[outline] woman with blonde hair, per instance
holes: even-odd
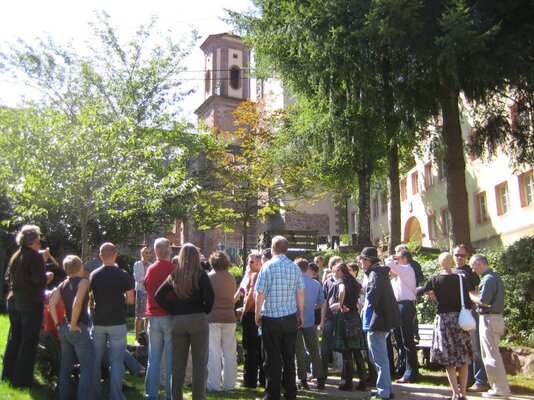
[[[149,247],[144,246],[140,252],[140,259],[134,263],[133,270],[133,275],[135,282],[135,321],[134,325],[135,331],[135,339],[139,344],[140,340],[141,326],[143,326],[145,334],[147,332],[148,324],[148,319],[146,313],[146,308],[148,296],[144,283],[147,270],[150,265],[150,260],[152,253]]]
[[[71,378],[72,371],[77,360],[80,366],[80,377],[77,387],[77,400],[93,399],[92,376],[94,365],[94,345],[89,330],[89,316],[88,309],[90,280],[84,277],[84,271],[81,259],[74,255],[68,255],[63,262],[63,266],[68,276],[67,280],[63,281],[52,294],[50,302],[50,312],[55,324],[58,328],[61,345],[61,363],[59,379],[59,391],[60,399],[72,399],[73,385]],[[58,313],[57,306],[62,303],[65,305],[66,315],[64,320]]]
[[[448,378],[453,394],[450,399],[465,400],[468,374],[468,365],[473,362],[473,350],[469,333],[461,329],[458,322],[459,314],[461,309],[460,278],[463,282],[463,295],[466,309],[471,308],[471,302],[469,297],[468,288],[463,276],[452,272],[453,258],[449,252],[440,253],[438,260],[441,271],[438,275],[431,277],[425,286],[417,290],[418,294],[432,291],[437,303],[437,312],[434,322],[434,332],[430,356],[431,361],[445,366]],[[459,382],[456,374],[457,369],[459,374]]]
[[[199,251],[192,243],[186,243],[182,247],[178,256],[179,260],[177,268],[157,291],[155,298],[162,308],[174,315],[172,333],[172,346],[173,350],[171,387],[172,387],[172,400],[183,400],[182,388],[184,384],[188,354],[191,347],[193,371],[192,400],[201,400],[205,398],[207,375],[209,335],[209,327],[207,317],[213,307],[214,297],[214,292],[207,273],[201,268]]]

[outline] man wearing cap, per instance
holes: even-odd
[[[317,390],[325,390],[325,380],[319,348],[319,343],[317,331],[317,327],[315,324],[315,310],[323,304],[324,298],[321,284],[313,278],[319,270],[318,266],[314,263],[308,264],[307,260],[300,258],[294,261],[302,272],[304,283],[304,312],[303,325],[298,329],[296,342],[297,374],[302,388],[309,389],[307,381],[307,372],[305,354],[305,350],[307,350],[311,359],[313,375],[317,380]]]
[[[391,379],[386,340],[391,329],[400,326],[400,313],[389,277],[390,267],[380,266],[376,247],[365,247],[360,255],[362,267],[368,279],[365,296],[362,321],[363,329],[367,334],[367,339],[370,359],[377,371],[376,394],[372,399],[388,399],[393,398]]]
[[[486,370],[488,380],[491,387],[492,388],[482,394],[483,397],[492,398],[498,398],[510,395],[510,388],[499,347],[501,337],[504,332],[504,320],[503,316],[504,308],[504,285],[499,275],[489,267],[487,259],[483,254],[474,254],[470,260],[470,266],[481,278],[477,293],[470,292],[470,298],[478,307],[480,331],[479,329],[482,359]]]

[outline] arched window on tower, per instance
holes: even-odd
[[[239,89],[240,87],[241,76],[240,72],[240,68],[236,66],[232,66],[230,70],[230,87],[235,90]]]
[[[210,92],[211,88],[211,71],[209,70],[207,70],[205,74],[205,92],[208,93]]]

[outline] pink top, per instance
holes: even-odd
[[[392,260],[388,260],[386,264],[393,273],[397,275],[391,282],[396,300],[397,302],[404,301],[416,301],[416,281],[414,269],[409,264],[401,265]]]
[[[147,299],[146,310],[147,316],[167,316],[171,315],[161,307],[155,300],[155,295],[158,289],[170,274],[176,269],[176,265],[166,260],[158,260],[147,268],[144,285],[148,295]]]

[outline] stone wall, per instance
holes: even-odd
[[[328,214],[307,214],[301,213],[287,212],[284,214],[285,224],[285,229],[290,230],[298,230],[317,231],[319,235],[329,235],[330,220]]]
[[[508,347],[501,347],[500,350],[503,360],[507,374],[514,375],[521,372],[526,373],[534,373],[534,349],[530,349],[517,347],[512,348]]]

